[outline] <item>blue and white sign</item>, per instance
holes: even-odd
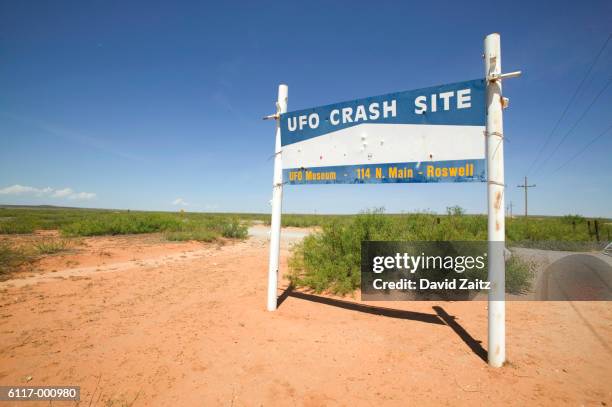
[[[281,139],[284,182],[291,184],[352,183],[461,182],[486,181],[485,168],[485,131],[486,117],[485,94],[486,85],[483,79],[469,81],[409,91],[388,94],[286,113],[281,115]]]

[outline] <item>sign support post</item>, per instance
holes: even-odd
[[[287,112],[288,88],[287,84],[280,84],[278,89],[277,112],[274,118],[276,118],[274,168],[271,219],[271,227],[270,248],[268,278],[268,286],[267,307],[268,311],[275,311],[277,308],[277,287],[279,264],[281,223],[283,179],[282,166],[281,128],[280,115]]]
[[[486,36],[484,42],[484,52],[486,87],[486,104],[487,108],[486,129],[487,184],[488,206],[488,243],[489,263],[488,279],[491,284],[488,303],[488,362],[491,367],[501,367],[505,361],[505,271],[504,254],[505,242],[504,191],[503,108],[504,101],[502,97],[500,35],[495,33]]]

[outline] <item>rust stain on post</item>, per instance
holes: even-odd
[[[495,208],[499,210],[501,205],[501,200],[502,196],[500,191],[498,191],[496,192],[495,201]]]

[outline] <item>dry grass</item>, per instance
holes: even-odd
[[[35,251],[38,255],[49,255],[68,250],[72,246],[70,241],[66,239],[43,239],[43,240],[33,243],[33,247]]]
[[[0,245],[0,280],[7,280],[11,274],[27,263],[31,262],[33,259],[32,255],[26,251],[23,247],[14,247],[3,241]]]

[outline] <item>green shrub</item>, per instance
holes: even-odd
[[[44,240],[37,242],[33,244],[35,251],[38,255],[52,254],[64,251],[68,249],[70,245],[69,241],[64,239],[44,239]]]
[[[68,236],[86,236],[136,234],[160,232],[168,230],[180,230],[182,225],[178,216],[165,216],[161,214],[135,213],[107,213],[82,219],[66,225],[62,227],[62,233]]]
[[[223,237],[230,238],[245,239],[248,235],[248,229],[247,225],[243,224],[239,219],[235,218],[231,218],[223,224],[221,233]]]
[[[361,285],[361,240],[398,241],[486,241],[486,218],[460,215],[454,210],[455,215],[443,218],[422,214],[404,216],[384,215],[382,208],[355,216],[348,222],[332,221],[322,227],[321,232],[309,235],[293,247],[287,276],[292,285],[308,287],[316,292],[328,291],[334,294],[344,295],[352,292]],[[532,266],[513,256],[507,267],[508,292],[516,293],[526,289],[531,281]]]
[[[2,242],[4,243],[0,243],[0,280],[7,279],[9,274],[15,271],[22,265],[31,260],[31,256],[27,252],[21,248],[12,247],[6,243]]]
[[[199,214],[176,213],[143,213],[133,212],[131,213],[108,213],[90,217],[65,225],[62,229],[62,233],[67,236],[86,236],[152,233],[163,232],[168,240],[181,241],[188,240],[211,241],[219,236],[242,239],[247,237],[248,226],[239,219],[235,217]]]
[[[213,231],[219,236],[242,238],[246,235],[246,223],[257,220],[269,224],[270,216],[266,214],[249,214],[146,212],[65,208],[4,208],[0,207],[0,234],[25,234],[39,230],[60,229],[65,236],[87,236],[207,230]],[[483,215],[466,215],[464,209],[458,206],[450,206],[444,216],[431,213],[391,214],[384,215],[395,224],[401,237],[424,240],[485,240],[487,236],[487,217]],[[567,215],[563,217],[518,217],[506,220],[507,242],[519,242],[523,245],[546,241],[569,242],[595,242],[593,219],[590,218],[591,234],[586,219],[578,215]],[[282,226],[307,227],[332,225],[350,225],[358,215],[320,215],[286,214],[282,216]],[[607,240],[612,231],[612,223],[607,219],[597,219],[601,241]],[[576,250],[582,250],[583,245],[575,245]]]
[[[516,294],[520,294],[524,293],[530,289],[534,275],[536,264],[530,261],[522,259],[515,254],[513,254],[506,262],[506,267],[505,271],[506,275],[505,280],[505,288],[507,293]]]
[[[23,220],[12,219],[10,220],[0,220],[0,234],[27,234],[31,233],[35,230],[34,228],[34,224]]]
[[[447,211],[447,215],[452,216],[460,216],[465,214],[465,210],[460,206],[456,205],[455,206],[447,207],[446,210]]]
[[[165,232],[165,238],[170,241],[192,241],[211,242],[216,240],[217,236],[214,232],[207,230],[202,230],[198,231],[187,231]]]
[[[382,215],[382,210],[375,211],[361,214],[354,218],[352,222],[345,224],[337,221],[333,221],[325,225],[321,233],[316,233],[308,236],[293,248],[293,254],[290,260],[290,272],[288,276],[292,284],[296,286],[307,286],[318,292],[328,290],[335,294],[343,295],[353,291],[360,283],[360,249],[362,240],[392,240],[394,224],[390,218]]]
[[[573,214],[569,214],[564,216],[560,219],[565,223],[570,224],[578,224],[585,223],[585,218],[582,216],[577,214],[571,215]]]

